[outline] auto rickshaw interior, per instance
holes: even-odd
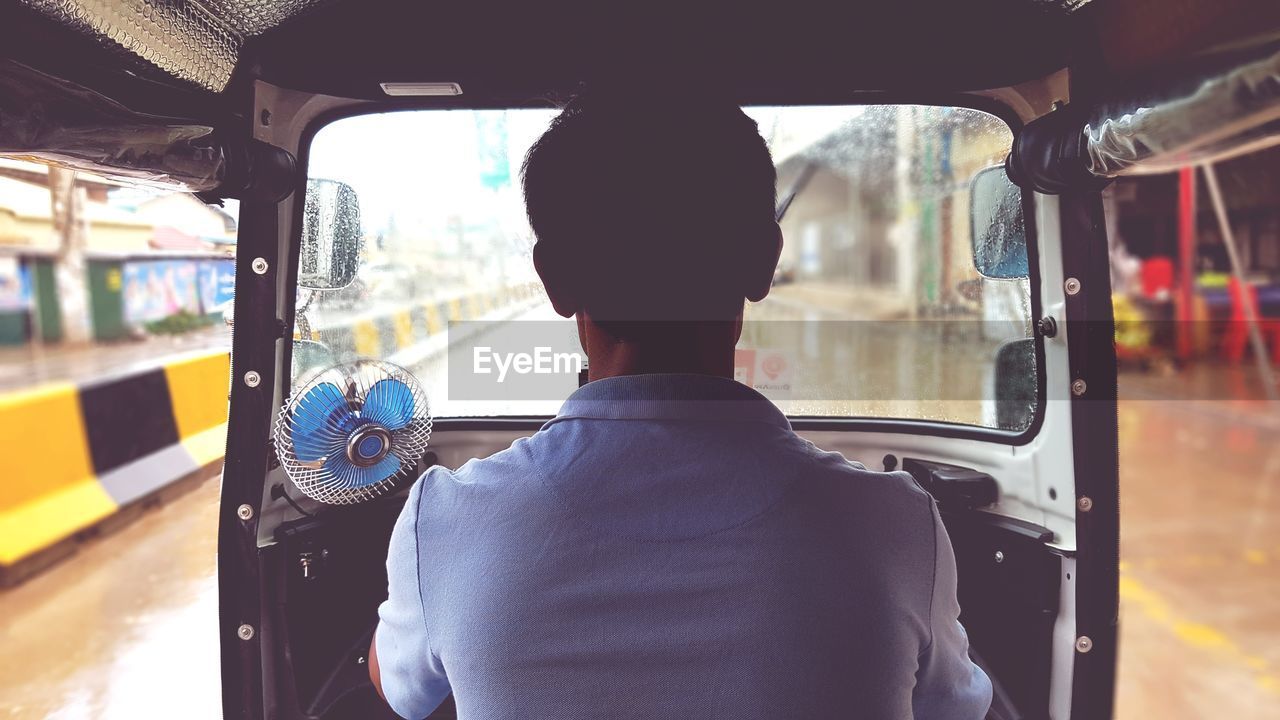
[[[1164,156],[1152,143],[1097,150],[1084,131],[1125,133],[1105,121],[1199,91],[1276,56],[1280,15],[1273,4],[1242,0],[1169,6],[1156,0],[928,0],[731,10],[345,1],[147,0],[140,9],[76,11],[80,3],[18,0],[0,4],[0,150],[192,189],[208,200],[240,200],[230,420],[218,547],[225,717],[331,718],[392,716],[373,692],[364,661],[386,582],[383,559],[407,484],[432,463],[456,467],[535,431],[577,382],[573,373],[542,394],[512,399],[494,385],[464,388],[452,369],[479,346],[475,336],[509,325],[554,332],[528,261],[517,174],[520,155],[562,102],[585,85],[643,80],[713,87],[740,102],[761,127],[778,167],[779,214],[788,244],[771,299],[748,309],[741,375],[787,409],[799,433],[870,467],[907,470],[937,497],[956,550],[964,621],[975,653],[998,688],[992,718],[1110,718],[1115,665],[1118,522],[1113,331],[1099,190],[1114,173]],[[407,429],[416,431],[413,457],[353,491],[321,494],[315,469],[326,462],[289,431],[295,400],[326,380],[359,388],[366,407],[384,373],[408,369],[402,380],[435,418],[407,417],[375,441],[396,444]],[[1209,127],[1192,128],[1172,150],[1225,152],[1267,123],[1250,119],[1205,141]],[[916,373],[859,376],[882,345]]]

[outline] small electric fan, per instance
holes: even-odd
[[[427,447],[432,425],[424,392],[416,379],[401,367],[381,361],[364,359],[323,370],[297,390],[281,410],[273,436],[282,466],[293,484],[306,496],[325,504],[352,504],[380,497],[394,488],[397,481],[412,473]]]

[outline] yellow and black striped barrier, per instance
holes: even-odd
[[[482,292],[408,305],[391,312],[348,319],[336,324],[313,328],[309,338],[303,338],[296,329],[293,339],[308,339],[322,342],[337,352],[339,357],[376,357],[385,358],[443,333],[450,322],[482,319],[489,312],[541,297],[542,288],[534,282]]]
[[[225,449],[229,355],[225,350],[173,357],[160,366],[82,384],[56,383],[0,396],[0,556],[0,585],[15,580],[14,567],[167,485],[221,459]]]
[[[225,449],[229,355],[224,350],[173,357],[159,366],[83,383],[57,383],[0,395],[0,576],[0,585],[10,584],[24,574],[15,569],[154,492],[222,459]],[[312,333],[312,338],[353,349],[359,355],[383,357],[441,335],[451,321],[478,319],[491,311],[535,298],[540,288],[528,284],[405,307],[389,314],[361,319]]]

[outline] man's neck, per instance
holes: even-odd
[[[740,325],[735,321],[690,323],[673,323],[668,326],[654,326],[641,337],[634,339],[617,339],[592,322],[580,316],[578,324],[580,336],[588,356],[588,379],[592,381],[615,376],[667,373],[701,374],[732,378],[734,367],[734,350]]]

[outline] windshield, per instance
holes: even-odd
[[[970,195],[980,171],[1002,163],[1013,140],[1008,125],[993,115],[963,107],[864,106],[748,107],[773,155],[785,245],[768,298],[748,305],[734,373],[794,416],[898,418],[943,421],[1019,431],[1031,426],[1036,410],[1029,281],[1024,267],[986,277],[975,266]],[[340,289],[300,290],[297,337],[323,343],[295,355],[295,383],[306,379],[307,366],[371,356],[402,365],[422,379],[435,416],[551,415],[578,384],[584,362],[573,321],[556,317],[543,294],[530,258],[534,239],[524,212],[519,176],[523,155],[556,114],[552,109],[428,110],[353,117],[334,122],[318,132],[311,147],[309,177],[347,184],[358,198],[362,239],[355,281]],[[1020,204],[976,200],[971,204],[1003,207],[1001,248],[1013,237],[1026,251]]]

